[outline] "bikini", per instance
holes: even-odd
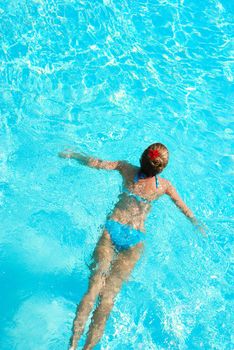
[[[131,226],[112,220],[107,220],[105,226],[110,236],[113,243],[118,251],[121,251],[132,247],[141,242],[145,239],[145,235],[142,231],[135,229]],[[130,196],[136,199],[137,201],[150,204],[150,201],[138,195],[137,195],[125,188],[123,192],[127,193]],[[146,175],[140,172],[135,175],[134,179],[134,183],[138,182],[140,178],[141,179],[146,178]],[[158,180],[155,175],[156,184],[156,188],[160,187],[159,186]]]

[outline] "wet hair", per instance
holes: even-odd
[[[151,177],[161,173],[168,163],[169,155],[168,149],[163,144],[159,143],[154,143],[149,146],[142,154],[140,161],[141,171],[149,177]]]

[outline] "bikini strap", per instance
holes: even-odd
[[[123,192],[124,192],[130,196],[135,198],[137,200],[141,202],[148,203],[150,203],[150,201],[130,191],[129,189],[125,188],[124,187]]]
[[[140,179],[144,179],[148,177],[143,173],[144,172],[139,171],[135,174],[134,179],[134,183],[137,183]]]
[[[139,179],[139,176],[137,172],[134,177],[134,183],[137,183]]]
[[[138,172],[137,172],[134,177],[134,183],[136,183],[140,180],[138,179],[146,178],[145,174]],[[156,186],[156,188],[159,188],[159,182],[157,176],[155,176]]]
[[[156,188],[160,187],[159,186],[159,184],[157,176],[155,176],[156,184]]]

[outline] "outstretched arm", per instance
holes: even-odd
[[[65,158],[75,159],[79,161],[79,163],[83,164],[84,165],[98,169],[114,170],[118,170],[119,167],[121,162],[117,161],[104,161],[99,159],[84,155],[84,154],[74,152],[70,151],[66,151],[64,152],[60,152],[59,155],[60,157]]]
[[[176,190],[169,181],[168,183],[169,183],[165,193],[170,196],[170,197],[177,206],[188,218],[192,223],[196,226],[203,236],[206,236],[206,231],[205,233],[204,225],[199,222],[196,218],[193,213],[187,206],[180,197]]]
[[[175,188],[175,186],[174,188],[170,182],[166,190],[166,194],[170,196],[170,197],[176,205],[189,219],[192,223],[196,224],[197,222],[197,221],[193,213],[187,206],[180,197]]]

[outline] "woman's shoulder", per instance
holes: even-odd
[[[170,181],[164,178],[158,176],[158,178],[160,185],[164,190],[166,192],[172,185]]]
[[[119,170],[122,170],[135,172],[139,171],[140,168],[132,164],[127,161],[123,160],[119,160],[121,161],[118,161],[118,166]]]
[[[132,183],[133,180],[135,176],[139,171],[140,168],[126,161],[121,161],[120,160],[118,169],[121,174],[127,183]]]

